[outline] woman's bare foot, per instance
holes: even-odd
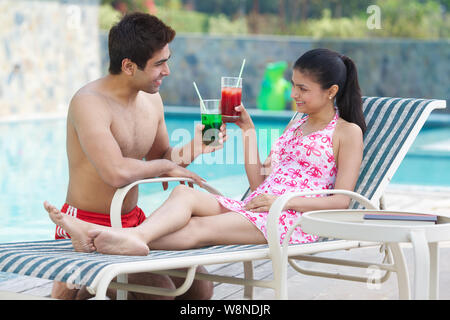
[[[149,254],[149,248],[144,240],[142,240],[129,229],[121,229],[110,228],[102,230],[90,230],[88,234],[98,253],[121,255],[135,255],[144,256]]]
[[[50,219],[57,225],[64,229],[70,236],[74,247],[75,251],[82,252],[91,252],[96,250],[92,238],[88,236],[88,231],[92,229],[102,229],[107,227],[104,227],[88,223],[74,217],[64,214],[55,207],[46,201],[44,203],[44,207],[49,214]]]

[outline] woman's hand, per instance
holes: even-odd
[[[245,209],[250,211],[257,212],[268,212],[270,208],[273,203],[278,197],[274,195],[266,194],[265,193],[257,196],[251,200],[246,204]]]
[[[245,131],[250,129],[254,129],[254,125],[252,120],[249,114],[242,103],[240,104],[242,105],[235,107],[236,112],[237,111],[240,112],[240,117],[235,124],[241,128],[241,130]]]

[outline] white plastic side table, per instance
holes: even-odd
[[[405,221],[403,225],[393,224],[389,224],[385,222],[377,224],[372,219],[370,223],[363,219],[365,214],[376,213],[380,213],[379,210],[322,210],[306,212],[302,216],[300,224],[304,232],[324,237],[329,237],[347,240],[356,240],[388,243],[411,242],[414,254],[414,288],[411,296],[415,299],[438,299],[439,281],[439,253],[438,242],[450,240],[450,217],[438,216],[438,222],[435,224],[409,224]],[[389,214],[404,213],[406,212],[386,211],[381,212]]]

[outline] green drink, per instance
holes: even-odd
[[[209,100],[203,100],[200,104],[202,112],[201,113],[202,124],[204,125],[204,129],[202,131],[202,140],[205,145],[208,145],[212,143],[218,144],[220,128],[222,124],[222,120],[220,100],[216,99],[211,99]]]
[[[218,142],[219,138],[219,136],[220,128],[222,124],[222,115],[220,114],[202,114],[201,116],[202,120],[202,124],[205,126],[202,131],[202,140],[204,144],[208,145],[214,142]]]

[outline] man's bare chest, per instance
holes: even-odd
[[[111,131],[121,150],[123,156],[138,159],[142,159],[150,150],[153,144],[156,135],[158,124],[158,119],[150,117],[149,115],[143,114],[135,114],[130,116],[125,116],[115,117],[111,125]]]

